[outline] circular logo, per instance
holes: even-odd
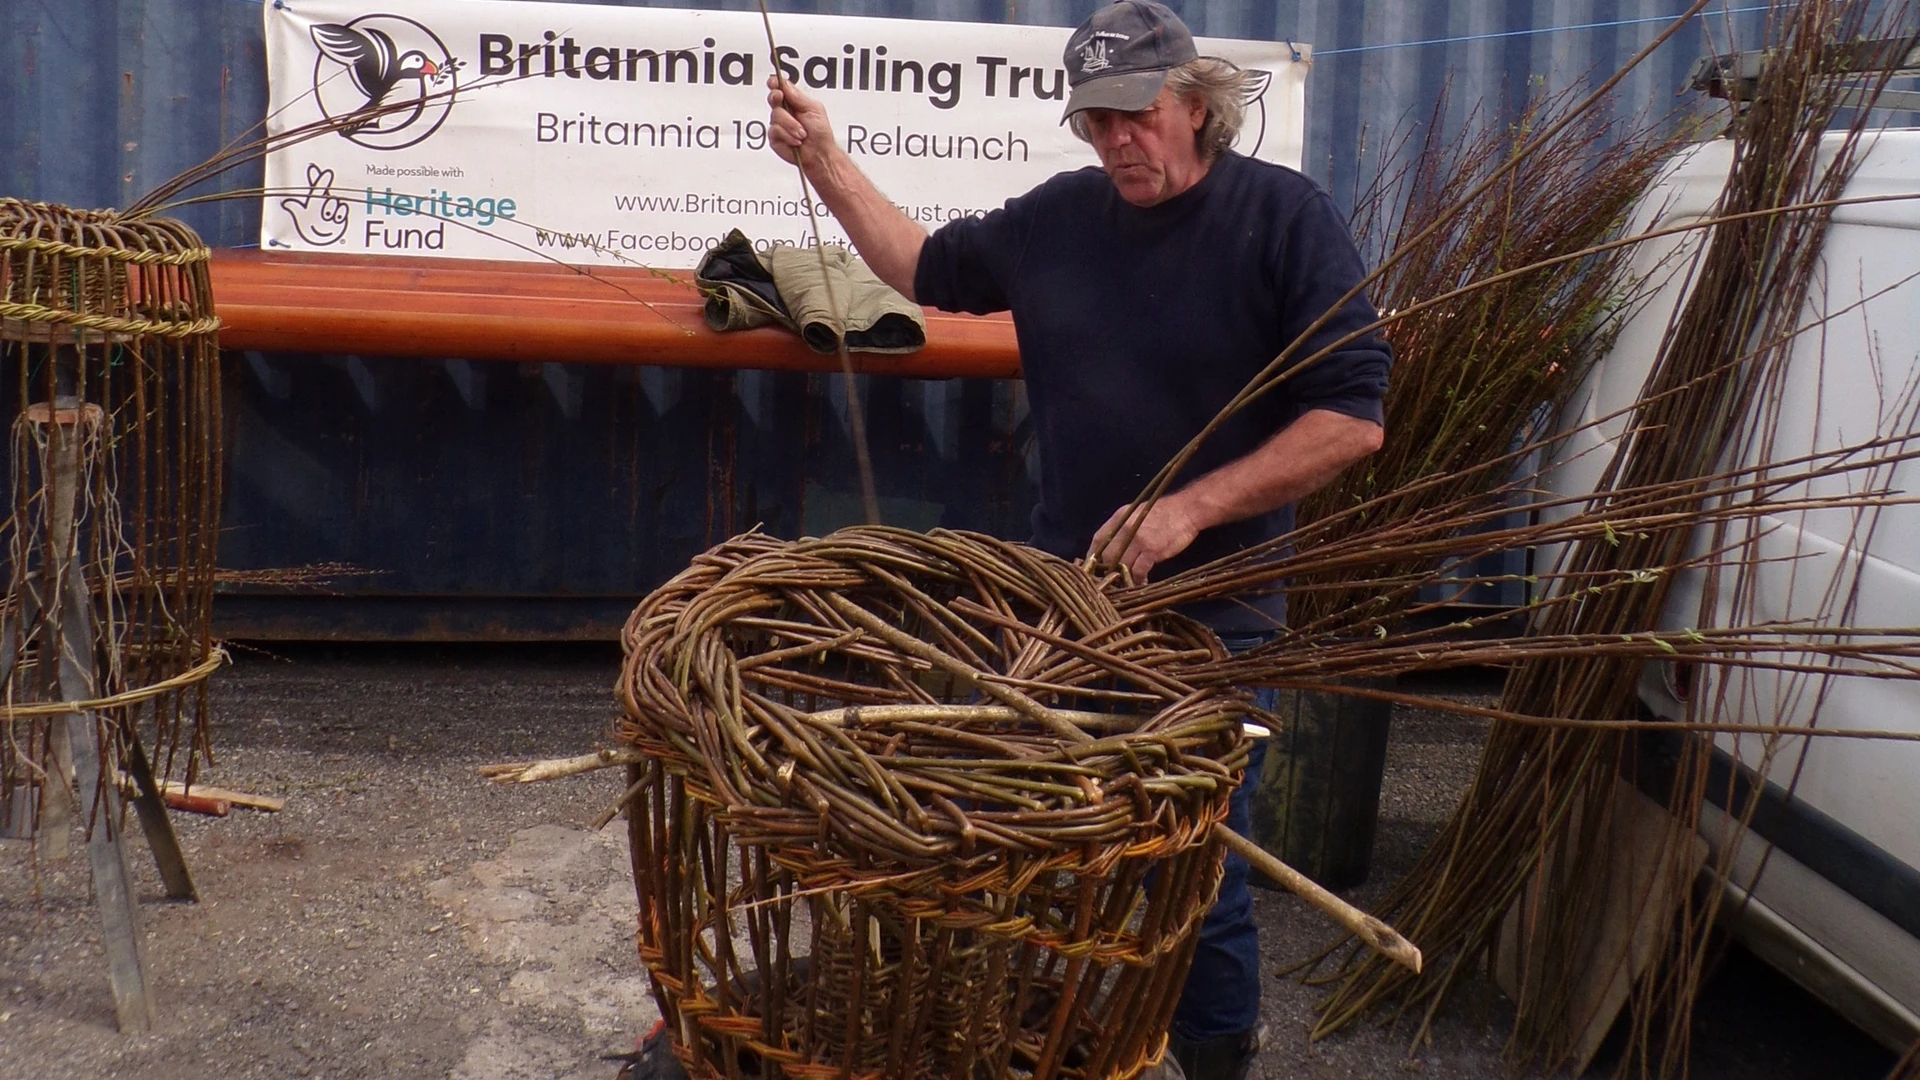
[[[1252,149],[1245,151],[1247,157],[1256,157],[1264,142],[1267,123],[1264,96],[1274,77],[1273,71],[1258,69],[1245,69],[1247,79],[1243,86],[1243,105],[1246,111],[1243,116],[1250,121],[1253,108],[1258,106],[1259,126]]]
[[[393,14],[369,14],[345,23],[317,23],[310,32],[317,49],[314,77],[315,96],[321,110],[343,138],[373,150],[396,150],[414,146],[432,134],[447,120],[457,89],[459,64],[438,36],[419,22]]]

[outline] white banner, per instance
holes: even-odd
[[[764,245],[814,242],[796,171],[766,149],[767,37],[758,13],[470,0],[412,0],[402,15],[369,8],[364,0],[305,0],[264,5],[273,135],[331,120],[338,129],[291,141],[267,157],[261,244],[266,249],[688,267],[732,228]],[[841,144],[884,192],[930,229],[957,217],[985,212],[1060,171],[1095,163],[1093,152],[1059,123],[1067,86],[1060,57],[1070,31],[1063,28],[788,14],[773,17],[780,61],[788,77],[824,99]],[[1307,46],[1199,38],[1198,49],[1263,73],[1238,149],[1297,169],[1302,147]],[[818,207],[827,239],[844,242],[844,232]]]

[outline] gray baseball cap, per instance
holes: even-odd
[[[1062,119],[1093,107],[1133,112],[1150,106],[1158,95],[1171,68],[1198,57],[1190,30],[1169,7],[1149,0],[1121,0],[1098,10],[1072,33],[1063,56],[1071,91]]]

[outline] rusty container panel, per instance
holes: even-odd
[[[234,636],[445,639],[612,636],[639,596],[725,537],[755,526],[779,536],[818,535],[861,518],[843,378],[818,374],[229,353],[233,430],[222,565],[246,569],[344,564],[322,587],[242,584],[222,596],[222,631]],[[943,526],[1021,537],[1032,500],[1022,385],[1012,380],[925,380],[863,376],[858,377],[886,523],[920,529]]]

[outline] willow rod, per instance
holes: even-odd
[[[847,340],[848,328],[846,314],[838,304],[810,185],[804,170],[805,147],[797,144],[794,148],[794,162],[802,196],[812,231],[828,305],[836,322],[835,331],[837,354],[841,367],[848,404],[850,435],[854,444],[866,524],[876,526],[882,524],[874,472],[866,435],[863,405],[859,398],[857,380],[852,367]],[[780,60],[766,0],[757,0],[768,45],[771,71],[775,79],[784,82],[780,75]]]
[[[1386,923],[1350,905],[1268,852],[1257,844],[1221,823],[1214,826],[1214,834],[1232,850],[1247,859],[1250,864],[1329,917],[1380,954],[1418,975],[1422,972],[1423,958],[1420,950]]]

